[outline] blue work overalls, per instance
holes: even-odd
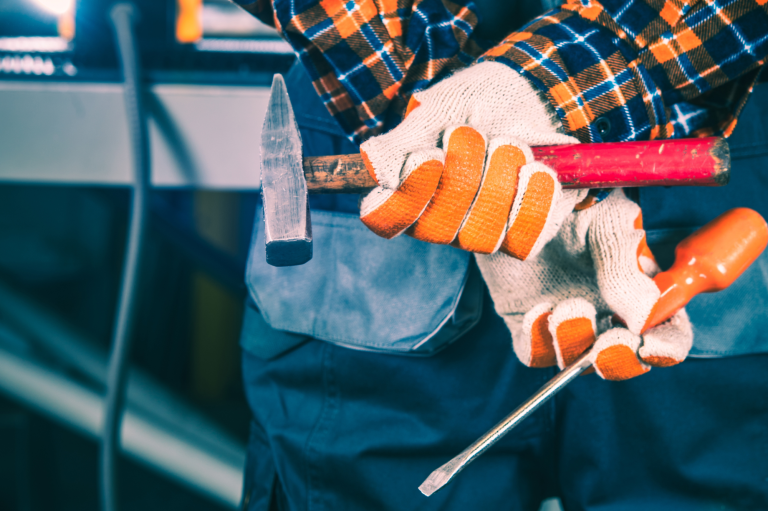
[[[284,271],[265,266],[257,218],[248,276],[251,294],[242,335],[244,385],[254,416],[246,470],[244,508],[251,510],[537,510],[542,499],[557,495],[567,510],[768,510],[768,255],[764,255],[730,290],[699,297],[688,307],[696,337],[692,357],[676,367],[659,369],[625,382],[605,382],[593,374],[579,378],[429,499],[416,489],[429,473],[465,448],[555,374],[555,369],[527,369],[513,355],[509,331],[495,313],[470,255],[448,247],[432,248],[404,237],[396,249],[386,248],[357,221],[356,196],[313,197],[317,266]],[[734,159],[732,181],[726,188],[643,189],[639,195],[649,242],[663,268],[671,263],[673,246],[691,231],[729,208],[746,205],[768,217],[768,84],[757,87],[730,142]],[[307,155],[355,152],[356,148],[346,141],[313,92],[301,68],[294,68],[287,79]],[[366,259],[375,273],[381,270],[375,254],[397,264],[391,275],[367,275]]]

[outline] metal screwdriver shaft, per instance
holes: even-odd
[[[467,448],[461,453],[431,473],[429,477],[419,486],[419,490],[426,496],[430,496],[446,484],[468,464],[494,444],[563,388],[585,370],[591,366],[591,350],[588,350],[574,362],[550,380],[538,391],[500,422]]]

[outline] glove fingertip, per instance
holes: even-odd
[[[533,158],[529,147],[513,137],[506,136],[492,139],[488,146],[484,172],[478,192],[461,226],[456,240],[460,248],[471,252],[489,254],[498,251],[505,237],[508,226],[508,220],[517,192],[517,186],[520,169]]]
[[[650,367],[638,358],[632,350],[626,346],[622,345],[616,345],[607,348],[599,352],[594,363],[595,371],[601,378],[613,381],[621,381],[637,377],[650,371]]]
[[[665,322],[648,330],[643,336],[643,345],[638,352],[641,359],[648,364],[657,367],[667,367],[678,364],[685,360],[692,346],[693,340],[693,330],[685,309],[681,309],[671,318]]]
[[[558,366],[562,369],[571,363],[594,344],[596,335],[596,310],[590,302],[582,298],[573,298],[560,303],[554,310],[549,320],[549,330],[552,336],[557,356]]]
[[[648,372],[651,368],[636,355],[642,339],[625,328],[614,328],[600,335],[592,351],[595,353],[593,365],[597,374],[604,379],[614,381],[620,381],[636,377]]]
[[[444,156],[442,151],[438,149],[429,149],[414,153],[409,158],[406,164],[406,176],[402,184],[395,190],[379,187],[375,188],[363,197],[360,204],[360,213],[361,221],[375,233],[380,236],[388,239],[392,238],[403,232],[416,221],[428,205],[438,186],[443,169]]]
[[[641,357],[641,360],[646,364],[655,367],[661,368],[670,367],[679,364],[684,360],[680,360],[673,358],[669,357],[653,356],[647,357]]]
[[[520,167],[526,164],[534,162],[535,160],[532,150],[529,145],[525,143],[513,136],[500,136],[491,139],[488,145],[487,153],[490,155],[494,154],[499,148],[514,148],[520,155],[516,158],[515,164]]]
[[[521,260],[525,260],[529,257],[536,255],[547,241],[548,227],[552,220],[552,212],[560,197],[561,192],[560,183],[552,170],[538,162],[531,162],[521,168],[517,195],[513,204],[507,233],[501,246],[501,250],[505,253]]]
[[[523,317],[522,331],[518,339],[513,340],[513,347],[518,358],[528,367],[539,368],[555,366],[557,362],[553,340],[548,328],[549,320],[552,310],[552,304],[545,302],[534,307]]]
[[[445,152],[444,168],[441,180],[430,202],[416,223],[406,233],[422,241],[439,244],[451,244],[456,238],[476,197],[483,178],[483,164],[485,160],[486,140],[484,135],[470,126],[462,125],[447,128],[443,137],[443,148]]]

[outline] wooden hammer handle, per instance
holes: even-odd
[[[585,144],[532,147],[535,159],[547,165],[556,172],[564,188],[597,188],[663,186],[721,186],[727,184],[730,176],[730,157],[727,142],[719,137],[635,142]],[[377,186],[358,154],[335,156],[309,157],[302,159],[309,193],[350,193],[362,191]]]

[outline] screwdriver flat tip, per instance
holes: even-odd
[[[431,473],[427,479],[419,486],[419,490],[426,496],[430,496],[445,485],[457,474],[463,469],[472,456],[470,449],[467,449]]]
[[[430,474],[430,476],[419,486],[419,490],[426,496],[429,497],[435,492],[447,483],[450,478],[450,475],[445,473],[441,467]]]

